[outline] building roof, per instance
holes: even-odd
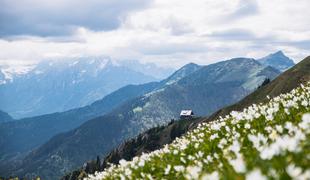
[[[182,110],[180,114],[180,116],[189,116],[193,115],[193,111],[191,110]]]

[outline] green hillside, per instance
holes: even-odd
[[[310,177],[310,85],[310,81],[306,84],[292,90],[291,92],[277,96],[265,103],[253,104],[239,112],[233,111],[227,116],[218,118],[217,120],[209,123],[202,123],[194,130],[189,132],[181,138],[177,138],[173,143],[153,152],[136,157],[131,161],[121,160],[117,166],[113,165],[101,172],[88,176],[88,179],[121,179],[125,178],[134,179],[215,179],[229,177],[229,179],[251,179],[254,177],[261,179],[305,179]]]

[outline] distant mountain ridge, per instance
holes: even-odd
[[[102,99],[94,102],[90,105],[83,107],[59,113],[55,113],[21,119],[11,122],[5,122],[0,125],[0,147],[1,145],[0,154],[7,158],[2,159],[3,164],[9,157],[13,157],[17,154],[22,154],[40,145],[56,134],[70,130],[80,125],[90,119],[103,115],[119,105],[130,99],[147,93],[157,88],[159,83],[155,82],[151,83],[147,83],[142,85],[128,85],[108,95]]]
[[[276,52],[271,54],[267,56],[257,60],[264,65],[273,67],[283,72],[284,71],[295,65],[294,61],[285,55],[284,54],[282,51],[278,51]]]
[[[156,78],[135,71],[124,66],[114,63],[108,58],[97,57],[89,58],[82,58],[59,60],[43,61],[37,65],[27,73],[19,76],[10,75],[10,77],[3,77],[6,75],[0,72],[0,95],[1,93],[0,109],[4,110],[16,118],[28,117],[55,112],[60,112],[75,108],[84,106],[102,98],[106,95],[128,84],[141,84],[153,81]]]
[[[167,67],[160,67],[156,65],[153,63],[141,63],[140,61],[136,60],[120,60],[120,62],[119,63],[126,67],[135,71],[140,72],[146,75],[154,77],[160,80],[164,79],[171,75],[175,70],[175,69]]]
[[[208,115],[223,107],[238,101],[259,86],[266,79],[274,79],[280,72],[270,67],[265,67],[253,59],[241,58],[237,58],[227,61],[221,62],[206,66],[201,67],[191,64],[183,67],[179,72],[185,71],[187,75],[180,79],[178,78],[182,73],[171,79],[173,83],[167,83],[142,96],[129,100],[106,115],[90,120],[73,130],[53,137],[46,143],[37,149],[33,151],[23,159],[21,165],[12,169],[11,173],[23,176],[26,174],[31,175],[39,175],[45,178],[54,179],[79,166],[84,162],[99,154],[105,154],[126,139],[137,135],[138,133],[155,126],[165,124],[174,118],[178,118],[180,110],[186,108],[192,108],[197,115]],[[51,176],[47,174],[54,174]]]
[[[178,81],[188,75],[196,71],[202,67],[203,66],[198,65],[194,63],[189,63],[185,65],[178,70],[173,73],[173,74],[163,81],[164,84],[169,85],[174,83]]]
[[[1,96],[0,109],[4,110],[16,119],[24,117],[28,117],[55,112],[60,112],[87,105],[101,98],[119,88],[128,84],[140,84],[156,80],[154,76],[161,77],[165,76],[172,70],[168,68],[160,68],[155,65],[150,63],[142,64],[138,61],[120,61],[120,63],[115,63],[106,57],[82,57],[69,59],[48,61],[44,61],[40,63],[33,68],[26,68],[16,75],[9,72],[7,67],[0,66],[0,92]],[[279,51],[257,60],[266,66],[271,66],[281,71],[283,71],[295,64],[291,59],[284,55],[282,51]]]
[[[13,119],[9,114],[0,110],[0,123],[5,122],[12,121]]]

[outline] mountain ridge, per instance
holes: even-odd
[[[291,67],[295,65],[294,61],[288,57],[282,52],[284,51],[278,51],[276,52],[271,54],[265,57],[258,59],[259,62],[267,66],[270,66],[275,68],[283,72],[284,71]]]
[[[13,121],[14,119],[7,113],[1,110],[0,111],[0,123],[4,122]]]

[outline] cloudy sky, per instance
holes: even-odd
[[[162,66],[176,67],[191,61],[202,64],[207,64],[221,60],[241,56],[258,58],[278,50],[282,50],[297,62],[309,54],[310,45],[310,0],[304,0],[293,1],[289,0],[189,0],[78,0],[0,0],[0,64],[9,64],[14,66],[33,63],[46,59],[67,57],[90,56],[109,56],[113,59],[119,60],[136,59],[146,62],[154,62]]]

